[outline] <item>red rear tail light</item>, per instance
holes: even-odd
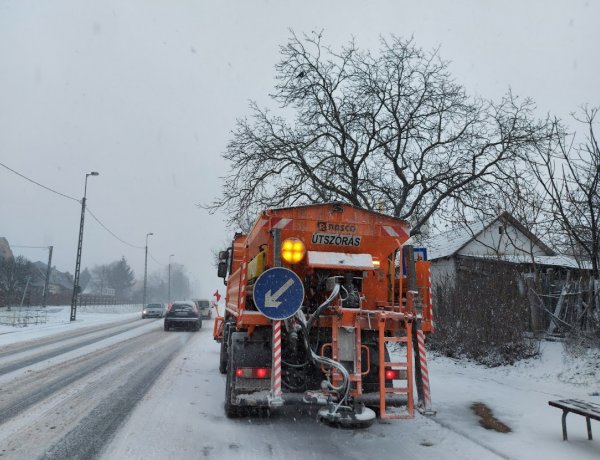
[[[269,373],[267,368],[255,368],[253,371],[253,377],[255,378],[262,379],[267,378]]]
[[[387,369],[385,372],[385,379],[388,380],[396,380],[400,379],[400,372],[399,370]]]
[[[235,374],[237,378],[242,378],[265,379],[270,378],[271,374],[271,368],[236,368]]]

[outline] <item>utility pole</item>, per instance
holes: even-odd
[[[172,303],[171,302],[171,257],[175,256],[172,253],[169,257],[168,274],[168,304]]]
[[[81,203],[81,213],[79,234],[78,245],[74,278],[74,282],[71,306],[70,321],[76,321],[77,297],[80,291],[79,280],[83,236],[86,200],[87,186],[87,180],[89,176],[99,176],[98,172],[92,171],[94,172],[87,173],[85,177],[84,194]]]
[[[23,305],[24,301],[27,291],[31,276],[28,276],[26,281],[26,285],[21,299],[20,306],[21,308]]]
[[[43,295],[42,306],[45,307],[47,306],[47,297],[49,285],[49,281],[51,274],[51,264],[52,260],[53,246],[49,246],[48,248],[49,252],[48,262],[47,267]]]
[[[146,234],[145,255],[144,277],[143,293],[143,297],[142,308],[145,308],[146,304],[147,279],[147,269],[148,247],[148,236],[150,236],[154,234],[152,233],[148,233]]]

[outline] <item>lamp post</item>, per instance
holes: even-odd
[[[147,281],[147,269],[148,247],[148,237],[154,234],[152,233],[148,233],[146,234],[145,255],[144,277],[143,295],[143,299],[142,308],[145,308],[146,303]]]
[[[76,321],[77,296],[80,290],[79,281],[82,247],[84,224],[85,211],[87,187],[87,180],[89,176],[99,176],[98,172],[93,171],[89,173],[86,173],[85,178],[84,191],[84,195],[81,201],[81,213],[79,235],[75,269],[74,276],[74,282],[71,306],[70,321]]]
[[[172,253],[169,257],[168,274],[168,304],[172,303],[171,302],[171,257],[175,256]]]

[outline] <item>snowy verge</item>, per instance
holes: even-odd
[[[141,318],[141,305],[124,305],[122,306],[82,306],[77,309],[76,321],[70,322],[70,306],[47,307],[47,318],[45,324],[33,324],[26,326],[10,326],[0,325],[0,346],[11,344],[24,341],[34,340],[39,338],[57,334],[62,332],[84,327],[132,320],[136,318]]]

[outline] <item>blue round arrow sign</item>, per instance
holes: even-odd
[[[294,315],[301,306],[303,302],[305,293],[303,284],[301,280],[295,272],[286,268],[280,267],[276,267],[267,270],[259,276],[254,285],[253,296],[254,302],[260,312],[270,319],[276,320],[280,320],[288,318]]]

